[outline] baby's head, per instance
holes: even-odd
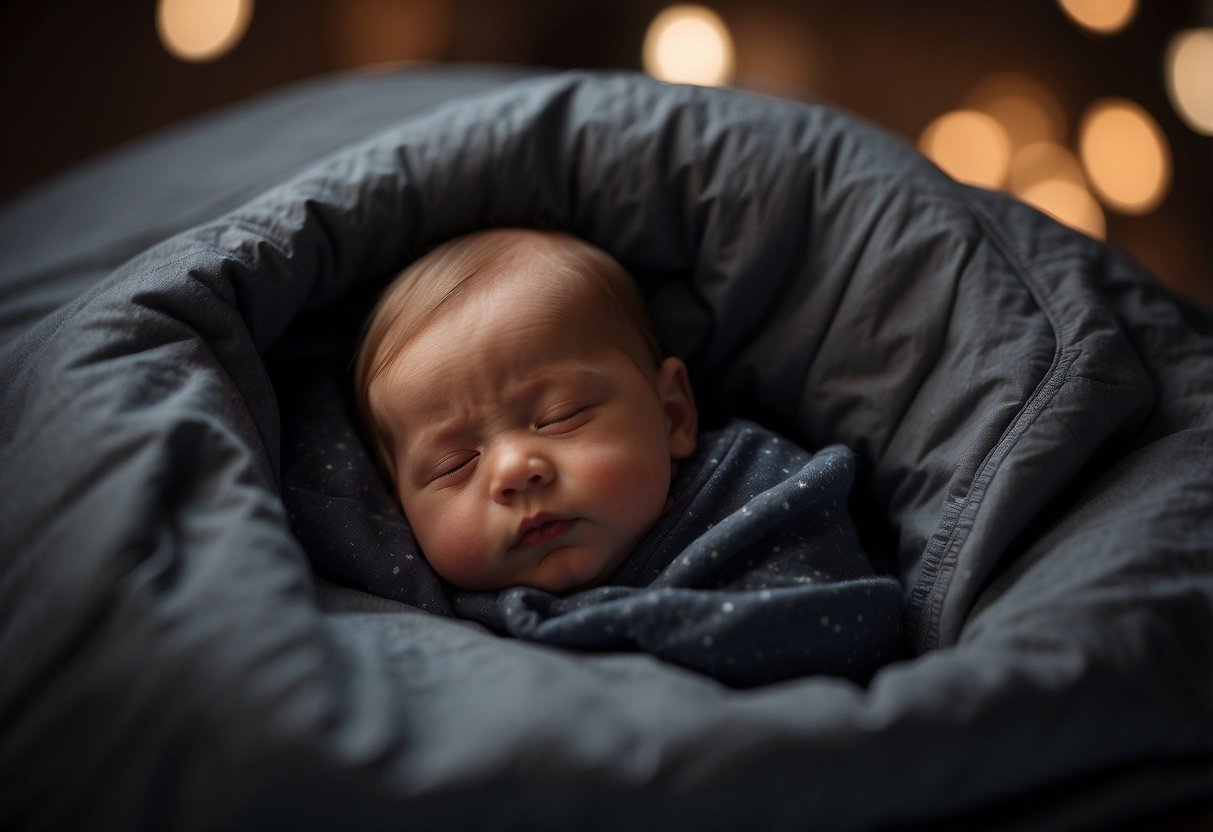
[[[423,553],[439,574],[465,589],[492,589],[521,584],[557,592],[602,584],[613,574],[665,511],[675,461],[691,455],[696,443],[697,414],[685,367],[678,358],[662,358],[635,283],[607,253],[566,234],[515,229],[477,232],[445,243],[415,262],[387,289],[371,317],[356,363],[356,391],[362,416]]]

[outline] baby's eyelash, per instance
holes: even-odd
[[[475,458],[473,455],[462,459],[456,464],[441,470],[434,476],[434,480],[437,480],[454,475],[471,463]]]
[[[571,421],[578,417],[583,415],[591,406],[585,405],[559,416],[545,419],[536,423],[536,425],[539,429],[556,426]]]
[[[547,419],[539,423],[540,427],[557,424],[570,420],[580,414],[585,408],[578,408],[578,409],[561,416],[554,418]]]

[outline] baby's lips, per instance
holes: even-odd
[[[510,550],[525,550],[557,539],[568,533],[576,523],[576,519],[550,513],[544,512],[526,518],[520,523],[516,539]]]

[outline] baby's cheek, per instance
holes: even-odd
[[[617,450],[602,454],[597,470],[600,488],[620,522],[641,532],[659,517],[668,493],[670,477],[669,462],[658,454],[651,456]]]
[[[444,578],[461,585],[476,583],[484,577],[486,547],[483,538],[482,518],[477,517],[473,512],[461,511],[457,503],[422,503],[414,506],[409,516],[414,535],[426,559]]]

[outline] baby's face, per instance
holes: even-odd
[[[573,320],[555,315],[532,293],[505,286],[489,286],[443,310],[370,386],[371,415],[395,474],[397,493],[418,542],[433,567],[452,583],[468,589],[493,589],[520,584],[557,592],[601,584],[620,566],[665,510],[673,460],[690,455],[695,443],[694,405],[682,362],[669,358],[655,369],[635,360],[602,331],[602,322]]]

